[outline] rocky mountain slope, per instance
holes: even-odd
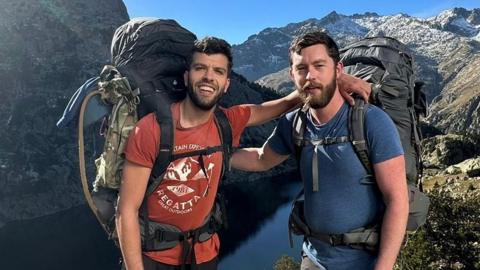
[[[367,36],[383,35],[395,37],[407,45],[412,51],[414,56],[417,79],[424,81],[428,101],[433,103],[428,122],[444,132],[475,132],[479,129],[477,113],[479,87],[475,85],[478,80],[479,69],[478,58],[480,54],[480,9],[467,10],[462,8],[456,8],[451,10],[447,10],[434,17],[426,19],[417,18],[402,14],[383,16],[373,13],[348,16],[338,14],[333,12],[321,19],[312,19],[278,28],[268,28],[255,35],[250,36],[247,41],[234,47],[236,61],[236,70],[241,74],[263,86],[270,87],[281,93],[288,93],[294,88],[288,76],[288,46],[293,37],[308,30],[321,29],[328,31],[335,39],[340,47]]]

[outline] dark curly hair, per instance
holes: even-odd
[[[208,36],[196,41],[195,40],[193,50],[191,56],[196,52],[200,53],[204,53],[208,55],[215,54],[222,54],[226,56],[228,60],[228,73],[230,74],[233,64],[233,60],[231,50],[231,45],[226,41],[222,39],[214,37]],[[189,63],[189,67],[192,60],[190,56]]]
[[[312,31],[314,32],[309,32],[296,37],[291,43],[289,50],[289,59],[290,67],[292,64],[292,57],[294,53],[300,54],[302,49],[314,45],[318,44],[322,44],[326,46],[328,55],[333,59],[335,65],[340,61],[339,50],[337,45],[333,39],[326,33],[322,31]]]

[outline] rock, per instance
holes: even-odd
[[[445,168],[451,165],[457,164],[467,159],[480,155],[480,145],[477,139],[473,137],[453,134],[448,134],[446,135],[440,135],[424,139],[422,142],[423,151],[422,156],[424,163],[427,168]]]
[[[452,174],[458,174],[465,173],[470,177],[480,176],[480,158],[471,158],[457,164],[449,166],[446,170],[447,173]]]

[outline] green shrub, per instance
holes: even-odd
[[[406,246],[402,249],[397,261],[396,269],[408,270],[412,269],[480,269],[480,197],[477,192],[472,192],[458,196],[454,196],[444,188],[439,188],[433,190],[429,195],[431,202],[430,210],[427,222],[423,228],[415,233],[409,235]]]
[[[300,269],[300,264],[293,259],[292,257],[285,255],[283,255],[274,265],[274,270],[296,270]]]

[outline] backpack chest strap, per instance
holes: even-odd
[[[327,137],[322,139],[305,141],[305,143],[310,144],[314,146],[314,150],[312,160],[312,183],[313,191],[315,192],[319,190],[319,185],[318,164],[318,145],[330,145],[340,143],[349,142],[350,140],[348,136],[342,136],[340,137]]]
[[[312,145],[316,146],[321,145],[328,145],[342,143],[351,141],[349,140],[351,139],[347,136],[343,136],[339,137],[327,137],[320,139],[309,140],[305,140],[304,144],[307,145]]]

